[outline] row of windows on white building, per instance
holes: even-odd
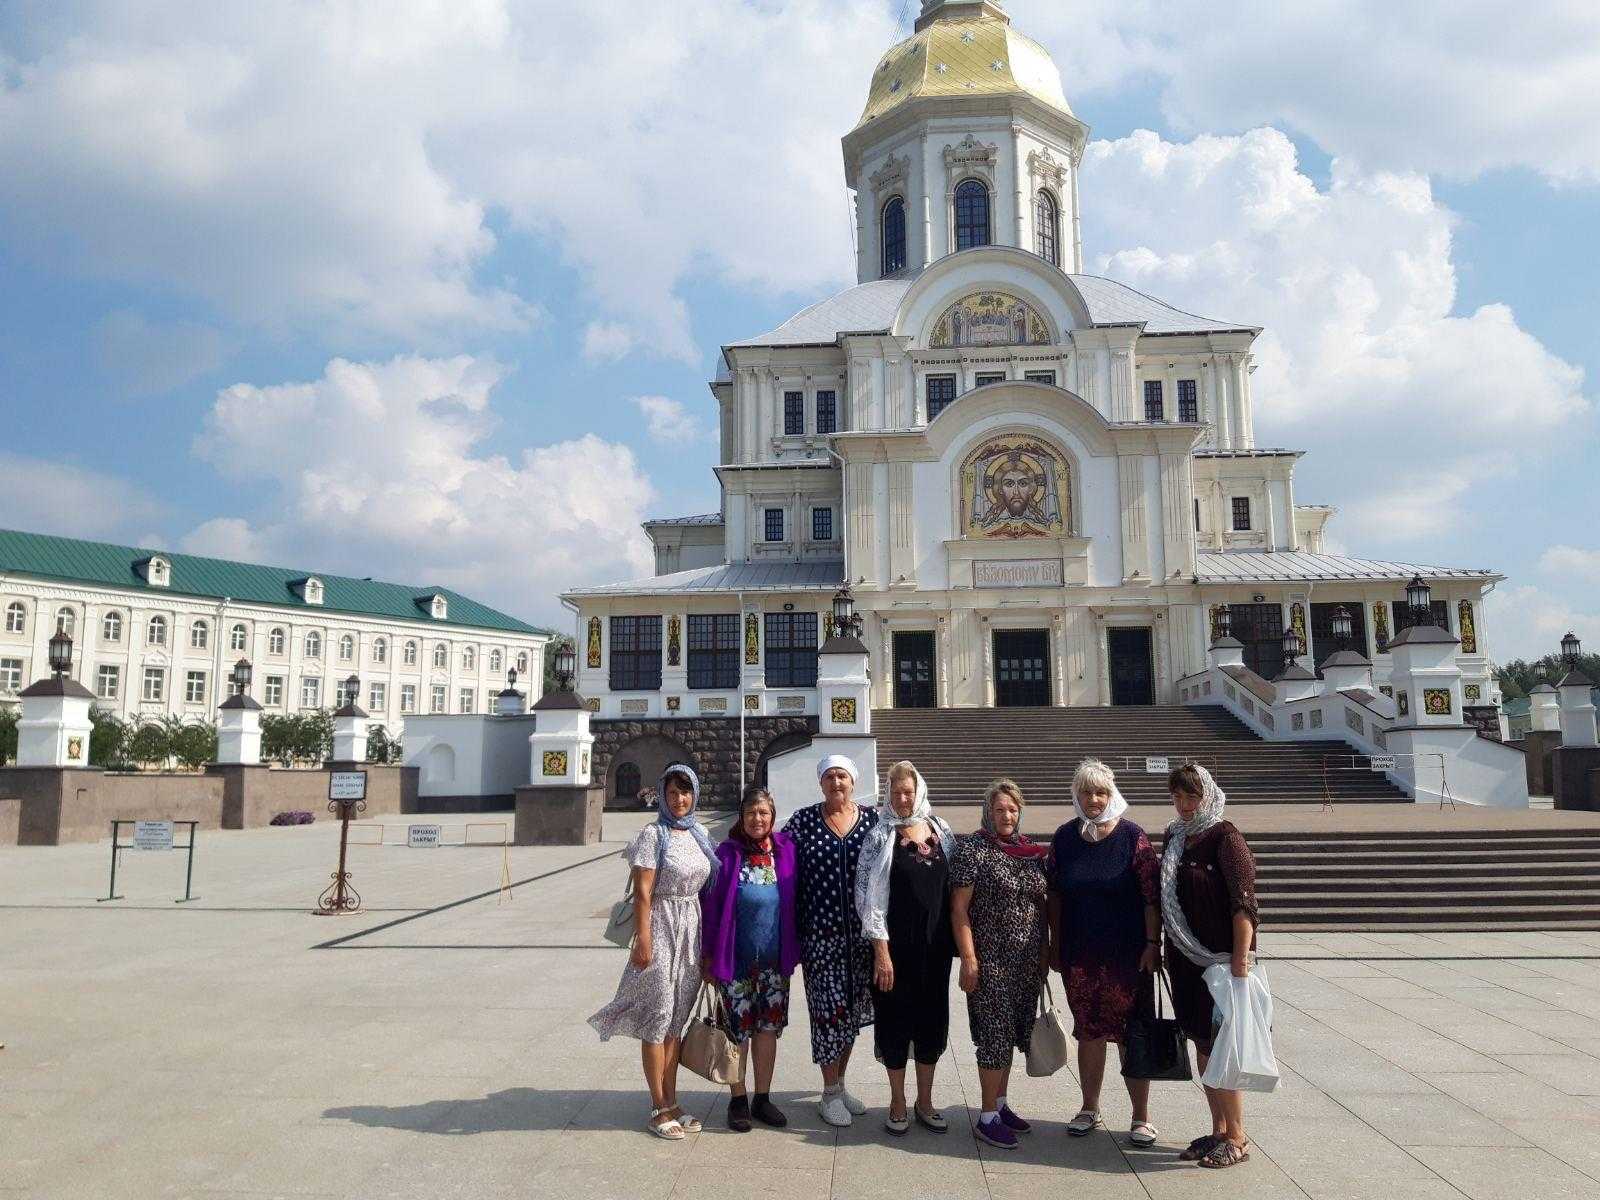
[[[977,178],[967,178],[957,185],[954,195],[955,247],[957,251],[990,245],[992,241],[991,200],[988,186]],[[882,275],[890,276],[905,269],[907,262],[906,204],[903,196],[896,194],[885,201],[880,211],[880,244],[882,248]],[[1057,267],[1061,266],[1060,203],[1050,190],[1041,188],[1034,198],[1034,219],[1035,253]]]

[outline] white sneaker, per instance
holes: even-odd
[[[864,1115],[868,1110],[868,1106],[845,1089],[842,1093],[843,1103],[850,1113],[856,1115]]]
[[[818,1110],[823,1120],[831,1126],[840,1127],[849,1127],[854,1122],[843,1093],[824,1093],[819,1101]]]

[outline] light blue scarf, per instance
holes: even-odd
[[[663,867],[670,839],[667,830],[687,830],[691,832],[710,864],[710,873],[704,886],[709,888],[717,873],[715,850],[708,830],[695,817],[700,797],[700,783],[694,771],[686,765],[676,764],[669,767],[662,775],[658,785],[657,806],[658,815],[656,824],[663,827],[663,832],[658,838],[657,872]],[[667,781],[675,775],[681,776],[689,781],[694,802],[688,812],[679,818],[671,813],[667,797]]]

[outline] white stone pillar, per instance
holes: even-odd
[[[1208,658],[1211,668],[1244,667],[1243,644],[1231,636],[1218,638],[1209,648]]]
[[[1371,664],[1364,656],[1352,650],[1341,650],[1328,657],[1322,664],[1323,677],[1328,693],[1350,689],[1373,690]]]
[[[219,706],[217,763],[228,765],[259,765],[262,736],[260,722],[261,705],[244,693],[229,698]]]
[[[1580,671],[1573,669],[1559,684],[1560,710],[1560,726],[1563,748],[1576,747],[1594,747],[1598,744],[1596,714],[1591,695],[1594,683]]]
[[[339,763],[356,763],[365,762],[367,737],[366,724],[369,715],[352,700],[333,714],[333,747],[331,761]]]
[[[1548,684],[1539,684],[1529,691],[1531,730],[1538,732],[1554,732],[1561,728],[1559,696],[1555,688]]]
[[[571,692],[553,692],[542,698],[534,707],[537,723],[536,731],[529,738],[531,748],[530,787],[587,788],[591,785],[593,736],[590,731],[590,713],[580,697]]]
[[[1463,725],[1461,672],[1454,659],[1459,642],[1447,632],[1432,625],[1408,627],[1389,643],[1392,665],[1390,681],[1395,690],[1397,707],[1403,705],[1409,710],[1400,715],[1401,724],[1421,727],[1458,726]]]
[[[66,675],[35,682],[20,693],[21,715],[18,724],[17,766],[22,767],[88,767],[89,745],[92,728],[88,715],[95,696],[87,689]]]
[[[1254,447],[1253,424],[1251,419],[1248,389],[1248,354],[1229,355],[1234,411],[1235,444],[1239,449],[1250,449]]]

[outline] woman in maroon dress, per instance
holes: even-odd
[[[1081,763],[1071,784],[1078,818],[1061,826],[1054,836],[1048,870],[1051,884],[1049,910],[1056,965],[1062,974],[1077,1041],[1082,1107],[1066,1128],[1072,1136],[1086,1136],[1101,1124],[1100,1098],[1109,1041],[1121,1046],[1130,1015],[1151,1008],[1153,974],[1159,964],[1160,923],[1159,898],[1160,861],[1142,828],[1124,815],[1127,807],[1109,767],[1092,758]],[[1132,1106],[1131,1143],[1144,1148],[1154,1143],[1158,1132],[1148,1118],[1149,1080],[1126,1080]]]
[[[1186,1035],[1195,1042],[1200,1072],[1205,1070],[1217,1029],[1213,1001],[1202,974],[1211,965],[1228,964],[1234,977],[1247,978],[1253,956],[1258,915],[1253,855],[1239,830],[1221,816],[1227,799],[1205,768],[1188,764],[1170,772],[1169,788],[1178,816],[1167,828],[1161,870],[1161,905],[1166,944],[1166,962],[1177,1017]],[[1195,1139],[1179,1157],[1213,1168],[1228,1167],[1248,1159],[1249,1140],[1245,1132],[1241,1091],[1206,1088],[1205,1092],[1213,1123],[1212,1134]]]

